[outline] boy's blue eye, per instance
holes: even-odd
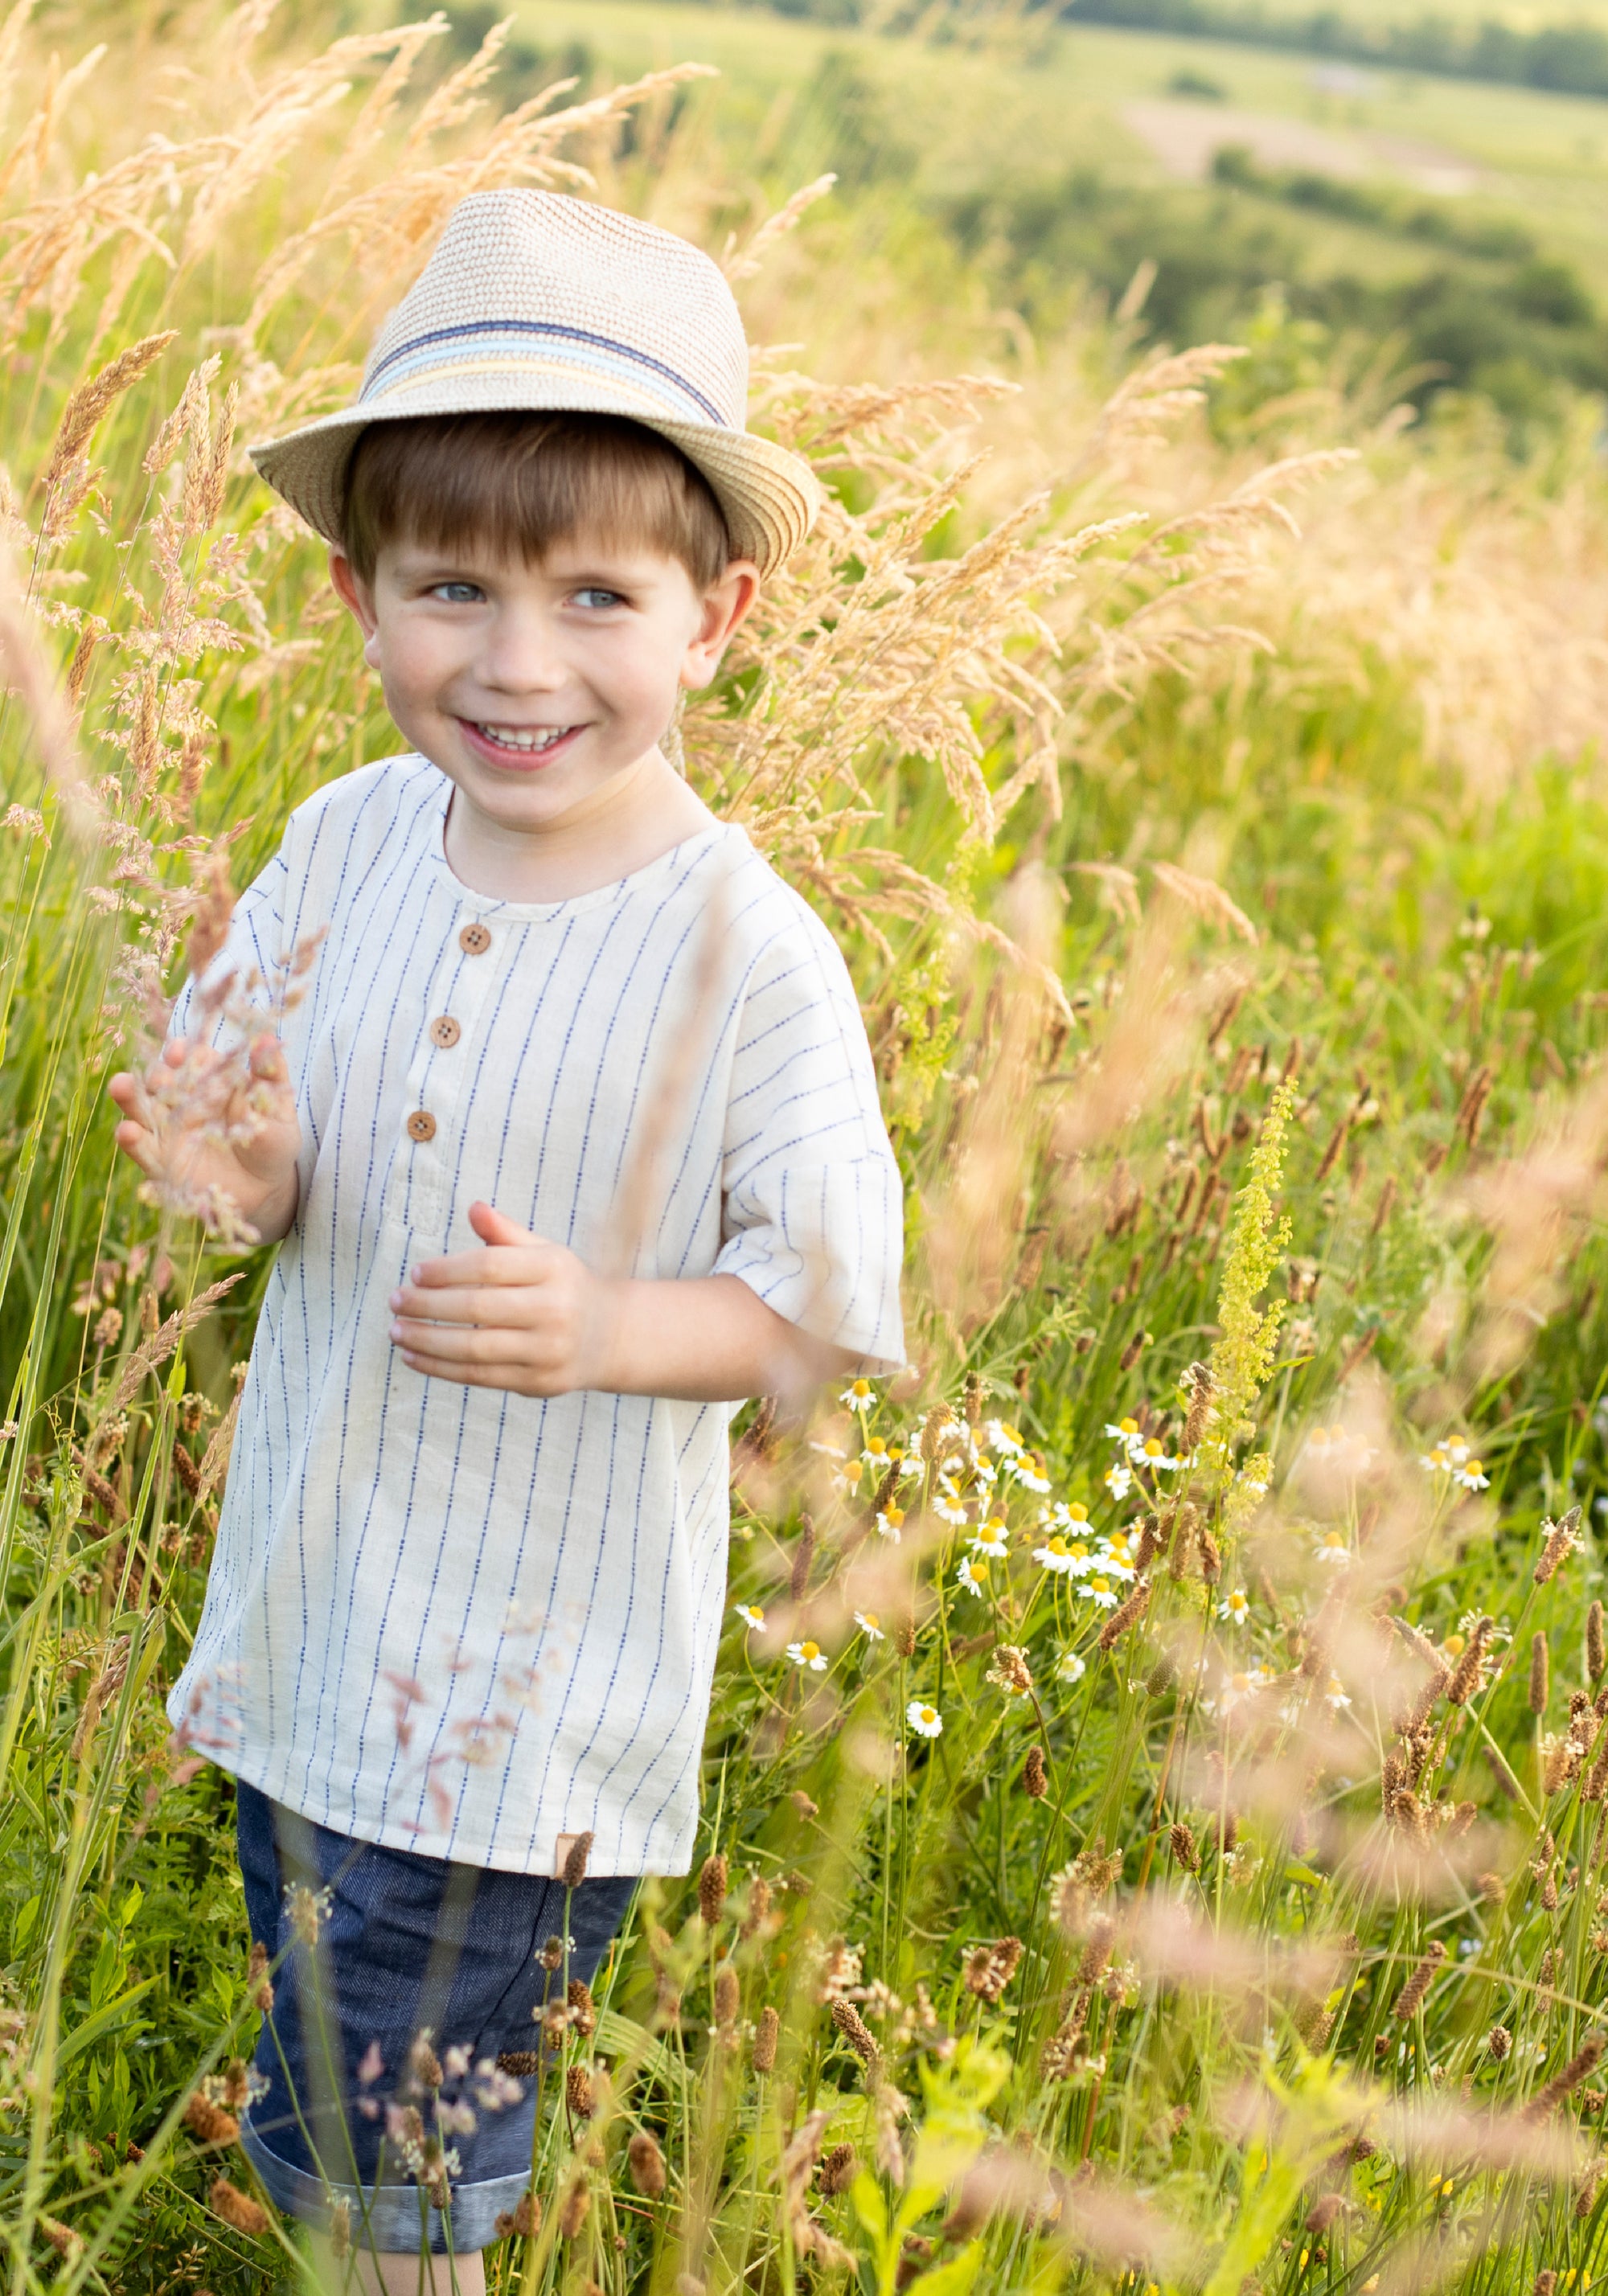
[[[572,594],[577,603],[594,610],[615,606],[625,603],[620,594],[599,586],[587,586],[578,589]]]
[[[477,585],[467,581],[446,581],[433,586],[433,594],[447,603],[476,603],[483,594]]]

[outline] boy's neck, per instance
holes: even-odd
[[[451,795],[445,829],[445,855],[453,874],[470,890],[514,903],[542,903],[571,898],[620,881],[714,824],[714,817],[656,747],[605,785],[539,828],[513,828],[487,816],[455,786]]]

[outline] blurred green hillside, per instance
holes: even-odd
[[[684,92],[683,120],[720,144],[723,173],[753,176],[773,200],[829,168],[861,237],[927,288],[1009,308],[1038,333],[1090,307],[1124,309],[1141,344],[1278,333],[1290,385],[1374,376],[1425,407],[1471,392],[1497,408],[1521,455],[1556,433],[1580,395],[1608,392],[1608,102],[1426,74],[1340,68],[1317,54],[1069,22],[1051,10],[928,11],[926,37],[846,0],[775,10],[649,0],[518,0],[504,67],[508,92],[532,91],[558,71],[597,85],[691,55],[718,66],[721,79]],[[504,12],[490,0],[462,0],[451,9],[456,51],[467,54]]]

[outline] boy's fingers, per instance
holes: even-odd
[[[470,1224],[475,1234],[489,1245],[521,1247],[539,1243],[540,1239],[484,1201],[478,1200],[470,1205],[468,1216]]]
[[[119,1148],[127,1154],[144,1170],[149,1173],[153,1169],[156,1160],[156,1144],[152,1135],[138,1122],[129,1119],[119,1124],[114,1129],[114,1140]]]
[[[465,1324],[441,1325],[404,1322],[393,1325],[393,1337],[405,1359],[450,1366],[530,1365],[531,1336],[526,1329]]]
[[[392,1315],[423,1330],[435,1324],[524,1330],[540,1319],[545,1303],[536,1286],[527,1285],[513,1291],[468,1286],[417,1292],[406,1287],[392,1296]],[[521,1290],[530,1297],[521,1299]]]
[[[499,1247],[454,1254],[422,1263],[410,1271],[409,1283],[432,1291],[465,1286],[513,1288],[548,1282],[554,1268],[555,1248],[537,1241],[521,1247]]]

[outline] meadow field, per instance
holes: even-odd
[[[682,731],[689,774],[830,919],[852,962],[908,1192],[907,1372],[825,1398],[807,1424],[755,1406],[734,1423],[733,1554],[694,1873],[647,1883],[591,1997],[557,2005],[532,2046],[540,2103],[529,2199],[488,2262],[498,2296],[1295,2292],[1578,2292],[1608,2280],[1608,1647],[1603,1609],[1608,1509],[1608,504],[1598,398],[1563,381],[1530,430],[1480,389],[1425,393],[1392,345],[1260,302],[1238,342],[1169,336],[1151,318],[1142,242],[1117,291],[964,215],[1050,125],[1005,108],[1019,53],[910,37],[846,78],[822,32],[752,11],[530,2],[508,28],[258,0],[58,0],[0,25],[0,373],[4,390],[0,744],[0,2235],[9,2290],[226,2296],[318,2284],[236,2142],[269,1970],[250,1962],[228,1775],[168,1727],[161,1703],[194,1630],[267,1255],[214,1236],[113,1157],[104,1080],[160,1034],[169,997],[303,795],[395,742],[306,534],[253,476],[242,446],[347,394],[368,338],[465,190],[513,181],[577,188],[693,235],[727,265],[757,345],[753,420],[813,458],[830,493],[825,518]],[[453,2118],[485,2098],[414,2068],[387,2092],[421,2147],[421,2190],[450,2188]]]

